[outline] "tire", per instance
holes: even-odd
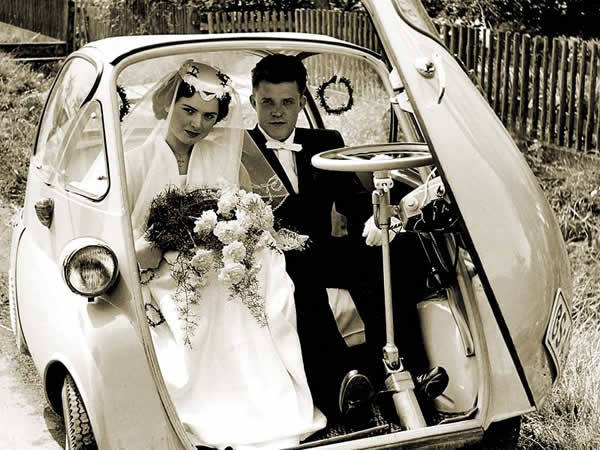
[[[89,418],[82,399],[78,390],[71,376],[67,374],[64,380],[61,394],[66,440],[65,450],[97,450],[98,448],[91,426]]]
[[[22,330],[20,322],[16,300],[16,295],[14,282],[13,278],[9,273],[9,310],[11,326],[13,332],[15,337],[15,341],[16,347],[19,353],[28,355],[29,353]]]

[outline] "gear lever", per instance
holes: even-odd
[[[395,209],[390,203],[390,189],[394,186],[389,170],[374,171],[373,177],[375,189],[372,194],[373,213],[375,225],[382,231],[382,247],[384,294],[386,330],[386,343],[383,349],[383,360],[386,377],[385,384],[387,390],[393,392],[392,396],[394,404],[401,426],[407,429],[413,429],[422,428],[427,426],[414,392],[415,385],[412,376],[403,366],[397,347],[394,342],[394,331],[389,239],[391,220]]]

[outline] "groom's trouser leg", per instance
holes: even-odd
[[[411,233],[400,233],[390,244],[395,342],[407,368],[420,372],[429,366],[422,341],[416,304],[424,298],[426,289],[425,285],[429,267],[417,236]],[[350,291],[359,313],[365,324],[368,349],[373,367],[377,367],[376,372],[369,372],[378,379],[383,375],[381,363],[382,349],[386,341],[382,254],[381,247],[369,247],[360,241],[356,247],[356,270],[350,278],[356,281]]]
[[[329,304],[325,287],[318,269],[318,262],[309,253],[289,252],[286,256],[287,269],[295,285],[295,300],[297,316],[297,325],[306,375],[315,405],[321,409],[330,420],[335,418],[338,414],[338,398],[341,382],[351,365],[349,358],[349,350],[343,338],[339,332],[335,318]]]

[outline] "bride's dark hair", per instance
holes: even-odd
[[[173,95],[173,90],[178,86],[175,95],[175,101],[177,101],[182,97],[190,98],[196,93],[196,89],[191,85],[182,80],[175,73],[163,86],[159,87],[153,95],[152,99],[153,103],[153,111],[156,118],[162,120],[167,118]],[[225,93],[221,98],[217,98],[218,102],[218,110],[216,122],[217,123],[228,115],[231,96],[229,93]],[[216,73],[218,77],[220,72]]]

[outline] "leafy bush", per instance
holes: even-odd
[[[50,72],[36,72],[28,66],[14,61],[5,53],[0,53],[0,194],[0,200],[15,204],[21,204],[23,199],[30,155],[36,132],[37,125],[46,97],[45,93],[50,86],[54,69],[50,68]]]
[[[490,0],[483,2],[479,0],[423,0],[424,6],[432,17],[455,23],[483,25],[495,29],[505,29],[513,31],[523,31],[556,36],[564,35],[590,38],[599,36],[597,23],[600,16],[600,11],[597,2],[586,0]]]

